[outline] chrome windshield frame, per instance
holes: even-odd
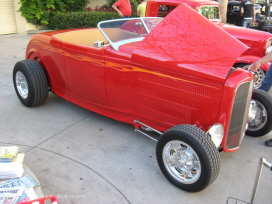
[[[137,37],[129,39],[126,39],[115,42],[112,41],[103,30],[103,28],[101,28],[101,24],[107,23],[110,22],[115,22],[127,20],[140,20],[142,23],[148,35],[151,32],[147,26],[144,20],[147,19],[164,19],[160,17],[139,17],[137,18],[124,18],[109,20],[99,22],[97,27],[109,43],[113,48],[114,50],[119,51],[118,48],[123,45],[125,44],[129,44],[130,43],[142,41],[145,37]]]

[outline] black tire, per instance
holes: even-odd
[[[250,113],[249,116],[248,123],[248,127],[246,131],[246,135],[252,136],[255,137],[263,136],[270,132],[272,129],[272,96],[270,95],[266,92],[262,90],[258,89],[254,89],[252,97],[252,101],[255,102],[258,111],[255,117],[254,118],[250,117]]]
[[[187,125],[178,125],[168,130],[159,138],[156,149],[157,162],[164,176],[173,184],[184,191],[193,192],[201,191],[211,184],[218,176],[220,169],[220,157],[219,152],[208,135],[203,131],[195,126]],[[187,168],[188,172],[181,168]],[[176,150],[180,147],[179,151]],[[190,174],[192,174],[190,179]]]
[[[37,61],[31,59],[29,60],[23,60],[16,63],[13,70],[13,81],[15,90],[18,97],[22,103],[23,104],[28,107],[33,107],[38,106],[42,104],[47,100],[48,96],[49,89],[48,88],[48,83],[47,79],[46,74],[42,67]]]

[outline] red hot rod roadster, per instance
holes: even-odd
[[[138,132],[150,136],[148,130],[154,131],[160,135],[157,144],[156,152],[157,160],[162,172],[171,183],[184,190],[193,192],[203,190],[215,180],[219,172],[220,166],[219,150],[228,152],[237,150],[241,144],[245,133],[254,136],[266,135],[272,128],[272,99],[267,93],[259,90],[253,91],[253,74],[243,69],[233,69],[232,66],[235,61],[248,47],[233,37],[186,5],[180,5],[164,19],[157,17],[119,19],[100,22],[97,28],[66,30],[48,32],[34,35],[29,42],[26,52],[26,59],[16,63],[13,73],[13,79],[16,92],[21,102],[26,106],[31,107],[43,104],[46,100],[50,91],[69,101],[88,109],[120,121],[133,124]]]

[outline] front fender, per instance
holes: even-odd
[[[256,56],[250,55],[243,55],[245,56],[240,56],[236,61],[234,65],[234,66],[234,67],[238,67],[236,66],[235,65],[242,63],[249,64],[251,64],[261,59],[261,58]],[[271,63],[269,62],[270,63],[266,63],[261,66],[261,68],[265,71],[267,71],[269,68]]]

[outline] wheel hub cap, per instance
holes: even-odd
[[[163,158],[164,164],[167,170],[172,176],[174,178],[178,181],[182,183],[189,184],[196,182],[200,176],[201,172],[201,167],[199,159],[195,151],[187,144],[183,142],[179,141],[169,141],[165,146],[163,150]]]
[[[24,75],[19,71],[17,72],[15,77],[17,90],[20,95],[23,99],[26,99],[28,96],[28,86],[27,81]]]
[[[252,100],[251,103],[249,112],[248,123],[249,124],[248,129],[254,131],[261,129],[266,123],[267,119],[267,113],[265,107],[260,103],[258,101]]]

